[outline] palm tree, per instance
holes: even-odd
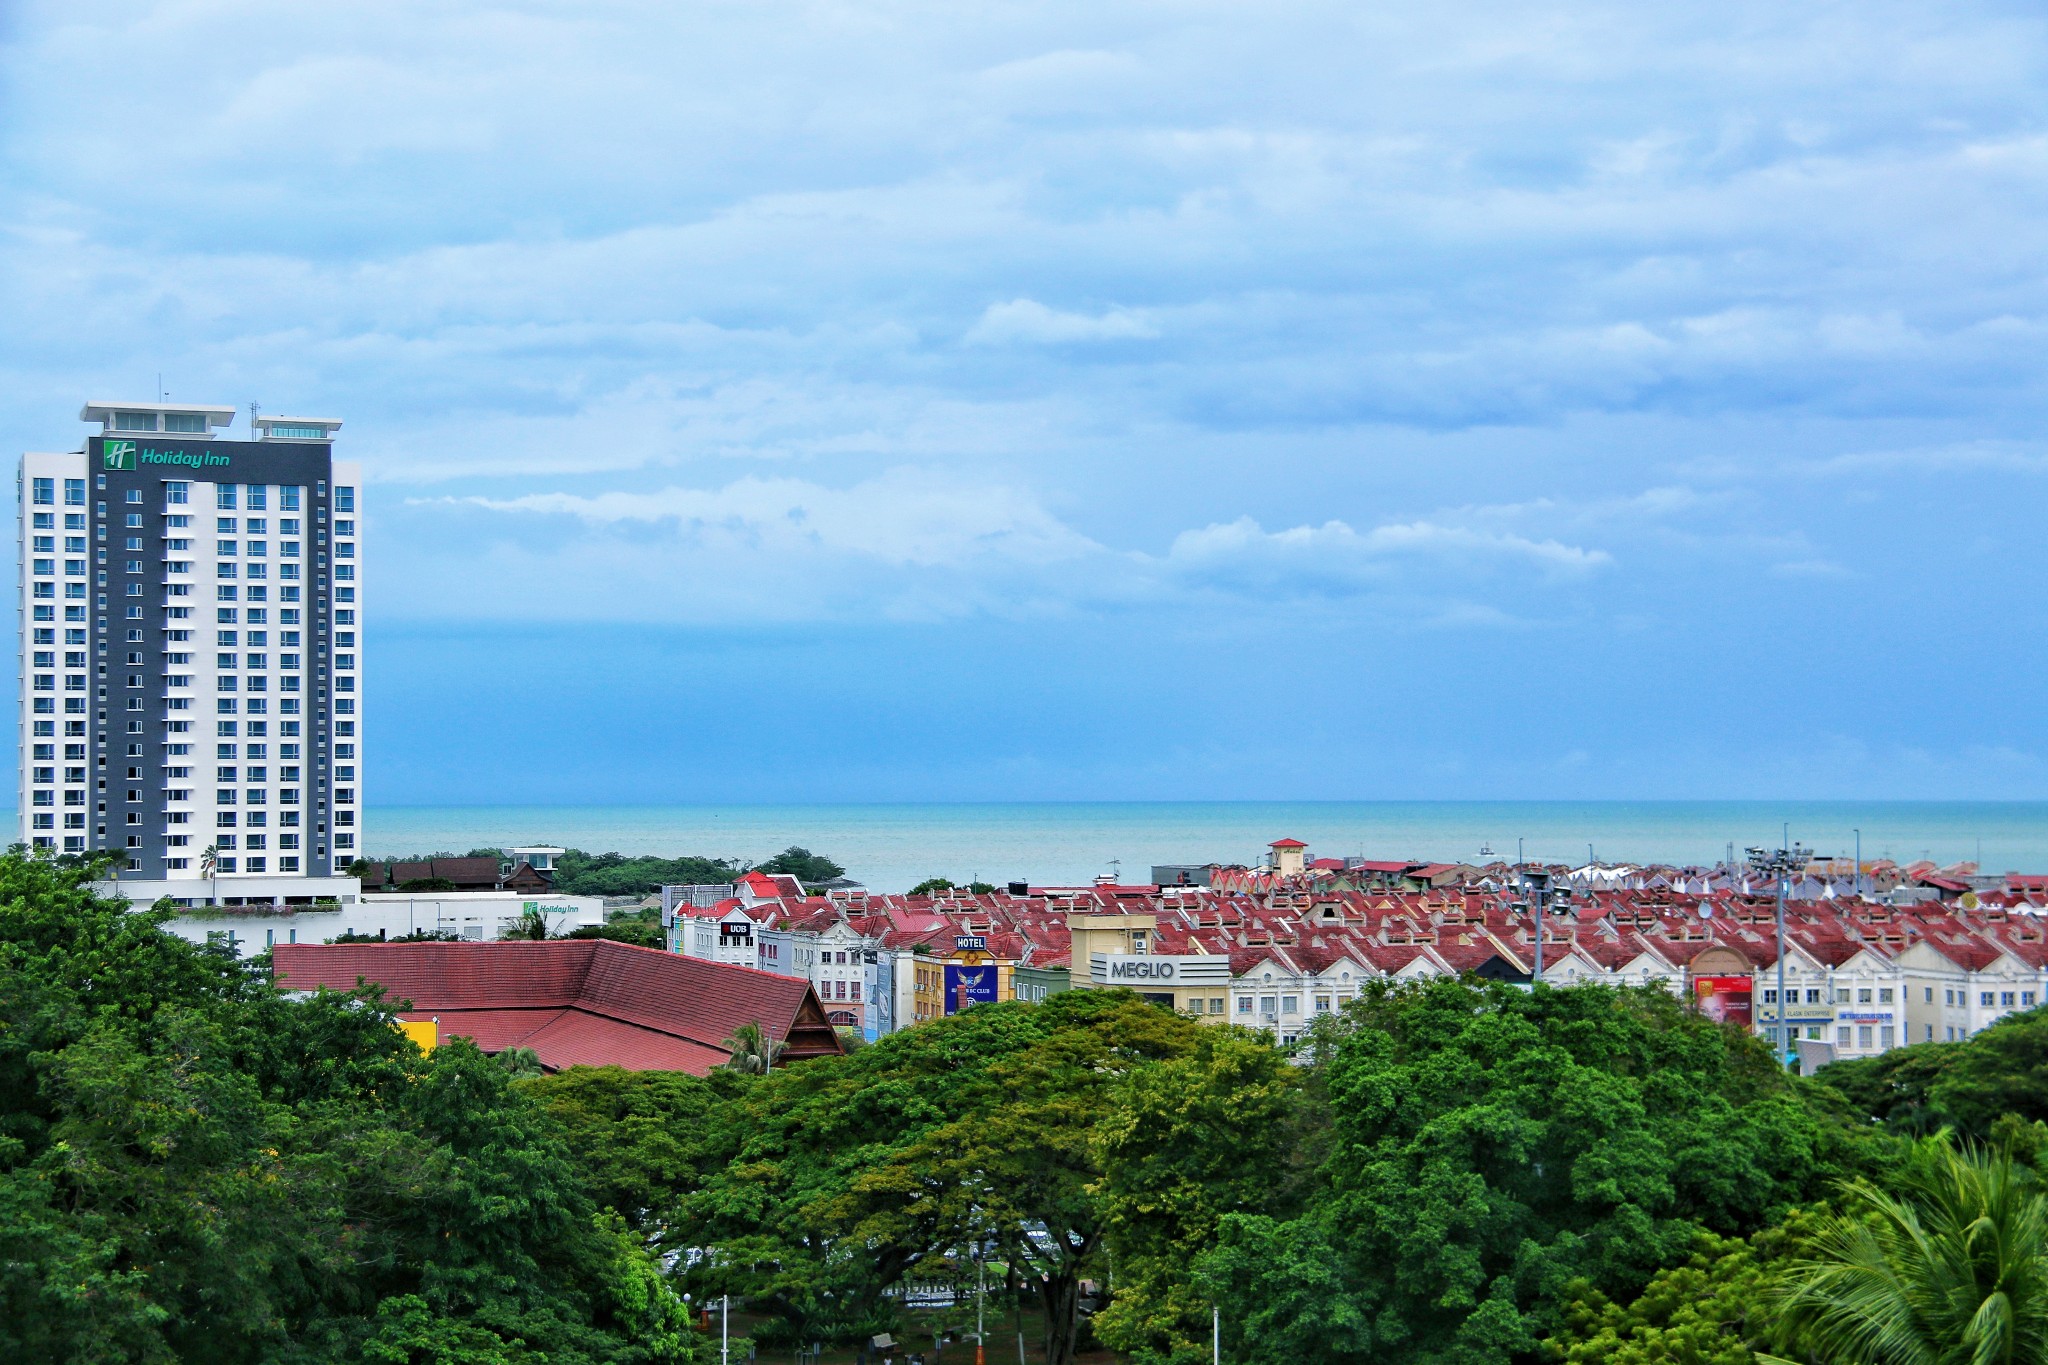
[[[514,1078],[535,1077],[546,1074],[544,1068],[534,1049],[523,1047],[511,1047],[497,1054],[497,1060]]]
[[[745,1074],[762,1075],[768,1072],[785,1045],[781,1042],[769,1039],[758,1022],[740,1025],[724,1043],[731,1053],[725,1067]]]
[[[200,861],[202,874],[208,877],[212,883],[211,903],[218,900],[217,879],[218,853],[217,845],[210,844],[201,852]]]
[[[548,922],[545,913],[535,907],[525,909],[510,928],[504,931],[502,937],[510,939],[545,940],[550,937]]]
[[[1945,1133],[1922,1143],[1896,1197],[1860,1180],[1846,1187],[1843,1211],[1823,1218],[1805,1256],[1790,1263],[1773,1295],[1781,1309],[1780,1326],[1787,1341],[1820,1365],[2037,1365],[2048,1360],[2048,1202],[2030,1171],[2014,1164],[2010,1152],[1954,1147]]]

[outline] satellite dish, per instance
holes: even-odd
[[[1698,907],[1698,911],[1702,919],[1711,919],[1715,912],[1714,907],[1710,904],[1703,903]]]

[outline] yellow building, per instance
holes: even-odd
[[[966,941],[974,936],[962,936],[963,945],[948,950],[931,946],[914,954],[909,960],[910,982],[910,1023],[917,1023],[962,1011],[974,1005],[1011,998],[1013,962],[996,958],[983,947],[967,946]]]
[[[1161,955],[1152,950],[1157,946],[1157,915],[1149,913],[1071,914],[1066,918],[1071,938],[1070,975],[1074,988],[1130,988],[1150,1001],[1211,1022],[1226,1022],[1231,982],[1229,957],[1217,954]]]

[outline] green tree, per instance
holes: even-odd
[[[1890,1131],[1910,1136],[1928,1135],[1945,1125],[1945,1117],[1935,1105],[1933,1090],[1948,1069],[1972,1044],[1940,1042],[1919,1044],[1890,1050],[1874,1057],[1835,1062],[1821,1069],[1815,1077],[1823,1086],[1841,1095],[1854,1111],[1884,1125]]]
[[[1292,1361],[1311,1348],[1327,1359],[1505,1362],[1528,1355],[1559,1322],[1566,1285],[1582,1280],[1610,1296],[1633,1296],[1660,1268],[1686,1259],[1701,1228],[1732,1236],[1751,1232],[1864,1159],[1852,1132],[1804,1104],[1796,1082],[1778,1074],[1759,1040],[1704,1020],[1662,990],[1526,990],[1448,979],[1413,987],[1377,986],[1348,1010],[1348,1030],[1316,1065],[1327,1088],[1331,1149],[1315,1198],[1297,1218],[1230,1213],[1220,1220],[1219,1245],[1197,1268],[1241,1333],[1238,1353],[1249,1362]],[[1325,1290],[1306,1294],[1298,1275],[1312,1265]]]
[[[954,889],[954,883],[943,877],[932,877],[921,882],[911,888],[907,894],[915,896],[928,896],[936,892]]]
[[[560,936],[571,939],[606,939],[649,948],[666,948],[666,940],[660,924],[660,911],[656,909],[641,913],[628,913],[611,916],[603,924],[576,928]]]
[[[1291,1065],[1265,1036],[1230,1027],[1202,1030],[1189,1053],[1126,1072],[1094,1132],[1094,1151],[1103,1173],[1095,1188],[1108,1243],[1117,1256],[1115,1298],[1092,1321],[1098,1339],[1142,1362],[1197,1362],[1209,1358],[1210,1295],[1186,1273],[1192,1262],[1215,1245],[1218,1225],[1225,1214],[1298,1213],[1314,1179],[1321,1114],[1312,1110],[1304,1069]]]
[[[771,1070],[784,1045],[779,1041],[768,1038],[759,1022],[750,1022],[739,1026],[724,1042],[730,1053],[724,1065],[728,1069],[742,1074],[765,1075]]]
[[[571,1150],[582,1154],[583,1174],[595,1200],[623,1215],[637,1230],[656,1237],[666,1228],[677,1202],[700,1188],[721,1142],[718,1111],[742,1081],[719,1071],[705,1079],[678,1072],[638,1072],[607,1066],[573,1067],[553,1075],[522,1081],[516,1087],[540,1102],[564,1134]]]
[[[828,881],[843,875],[845,868],[825,856],[815,854],[801,847],[793,845],[759,864],[755,870],[767,873],[793,876],[801,883],[808,886]]]
[[[535,1077],[545,1074],[545,1069],[538,1055],[533,1049],[524,1047],[511,1047],[496,1054],[497,1061],[515,1078]]]
[[[265,967],[163,933],[167,909],[138,913],[92,894],[102,861],[61,862],[16,853],[0,859],[0,1359],[270,1362],[356,1361],[416,1317],[409,1300],[423,1302],[455,1350],[522,1349],[562,1362],[687,1360],[679,1307],[641,1241],[596,1207],[560,1131],[538,1102],[513,1089],[505,1068],[460,1041],[423,1056],[398,1030],[377,991],[288,998],[272,989]]]
[[[1658,1272],[1631,1303],[1617,1303],[1586,1280],[1573,1282],[1558,1332],[1545,1343],[1549,1355],[1570,1365],[1751,1365],[1769,1343],[1773,1322],[1767,1302],[1774,1274],[1811,1233],[1823,1209],[1796,1210],[1786,1222],[1764,1229],[1746,1241],[1702,1232],[1686,1261]]]
[[[2000,1365],[2048,1361],[2048,1208],[2036,1179],[2007,1153],[1954,1145],[1940,1136],[1927,1141],[1892,1194],[1860,1179],[1847,1187],[1842,1212],[1821,1218],[1806,1255],[1790,1263],[1775,1293],[1785,1338],[1816,1365]]]
[[[654,856],[629,857],[615,851],[595,855],[576,849],[569,849],[555,859],[553,874],[554,889],[565,894],[608,896],[645,896],[658,890],[661,885],[719,884],[732,882],[745,869],[737,862],[689,856],[670,858]]]
[[[2027,1121],[2048,1120],[2048,1010],[2039,1009],[2005,1018],[1967,1040],[1931,1086],[1931,1105],[1961,1132],[1981,1141],[2000,1117],[2009,1113]]]

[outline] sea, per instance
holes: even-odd
[[[2048,802],[1375,802],[1265,802],[595,806],[372,806],[364,813],[363,851],[377,857],[527,844],[555,844],[595,852],[709,856],[753,864],[794,845],[828,856],[871,891],[900,892],[928,878],[1075,886],[1105,875],[1134,883],[1147,881],[1154,863],[1257,863],[1274,839],[1300,838],[1312,856],[1484,861],[1497,857],[1577,864],[1585,861],[1707,864],[1751,846],[1777,846],[1787,835],[1824,855],[1852,855],[1860,832],[1863,857],[1978,863],[1984,872],[2048,871]]]

